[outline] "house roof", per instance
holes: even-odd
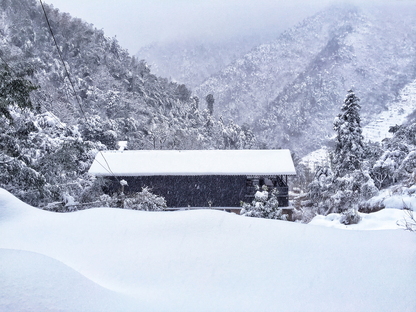
[[[104,151],[97,153],[94,161],[88,173],[97,176],[145,176],[168,175],[295,175],[296,173],[290,152],[289,150],[136,150],[134,151]]]

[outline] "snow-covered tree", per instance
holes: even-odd
[[[156,195],[151,192],[149,188],[143,187],[141,192],[138,192],[128,196],[123,200],[123,208],[128,209],[140,210],[147,211],[160,211],[164,210],[167,206],[166,201],[164,197]]]
[[[336,144],[335,149],[331,154],[331,169],[327,168],[318,168],[315,178],[309,186],[309,198],[313,203],[317,213],[326,214],[333,212],[342,212],[351,209],[359,209],[359,203],[375,195],[378,191],[364,163],[365,158],[368,153],[363,143],[363,138],[361,129],[358,99],[352,90],[349,90],[347,96],[341,109],[342,113],[338,115],[334,122],[334,129],[336,132]]]
[[[319,214],[327,214],[330,210],[332,206],[331,201],[331,197],[334,193],[334,185],[333,183],[334,177],[333,173],[329,167],[318,167],[315,172],[315,175],[312,181],[308,187],[308,197],[311,201],[314,206],[314,210]]]
[[[10,121],[13,119],[10,110],[10,106],[16,106],[22,109],[33,109],[32,100],[31,102],[30,93],[37,89],[37,87],[33,85],[33,83],[24,77],[31,71],[26,70],[22,73],[19,73],[15,70],[10,68],[6,65],[1,65],[0,70],[0,117],[5,117]]]
[[[336,132],[336,145],[335,150],[332,154],[332,160],[333,168],[337,177],[342,177],[347,173],[356,170],[360,170],[364,154],[363,137],[362,135],[361,122],[359,111],[361,107],[358,103],[361,100],[356,96],[352,90],[349,90],[341,110],[342,112],[337,117],[334,122],[334,129]]]
[[[276,190],[269,192],[267,186],[263,185],[262,190],[258,189],[254,195],[254,199],[251,204],[247,203],[242,203],[242,209],[240,214],[245,216],[270,219],[274,219],[287,220],[288,216],[285,214],[283,214],[281,209],[279,209],[279,205],[277,197]]]
[[[394,133],[393,137],[384,141],[383,146],[384,151],[371,167],[370,174],[377,183],[377,188],[385,188],[398,183],[402,183],[411,185],[414,183],[416,175],[416,122],[412,121],[405,125],[392,127]]]
[[[362,133],[359,110],[360,110],[359,99],[352,90],[349,90],[341,110],[342,112],[337,117],[334,122],[334,129],[336,132],[336,146],[334,151],[331,155],[332,165],[334,173],[333,181],[333,194],[330,201],[331,203],[328,212],[341,212],[352,208],[358,210],[358,205],[362,200],[367,199],[376,194],[377,190],[371,177],[363,166],[363,162],[365,157],[365,150]]]
[[[205,99],[207,104],[208,112],[209,110],[210,115],[213,115],[214,109],[214,104],[215,100],[213,95],[212,94],[208,94]]]

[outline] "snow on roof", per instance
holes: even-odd
[[[296,173],[290,152],[289,150],[173,150],[137,150],[133,151],[104,151],[97,153],[96,157],[89,171],[90,174],[97,176],[144,176],[167,175],[295,175]]]

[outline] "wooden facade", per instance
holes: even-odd
[[[287,207],[289,204],[288,193],[287,176],[274,176],[262,177],[258,176],[230,175],[218,176],[220,175],[209,175],[207,176],[131,176],[107,177],[108,181],[107,185],[104,191],[109,194],[120,193],[122,188],[118,180],[124,180],[128,183],[123,188],[124,193],[140,192],[143,187],[149,187],[154,194],[162,196],[166,199],[168,207],[174,208],[187,207],[240,207],[242,202],[251,202],[258,187],[267,186],[269,190],[276,189],[280,207]]]
[[[243,150],[165,151],[158,150],[154,151],[106,151],[98,153],[90,169],[90,174],[104,178],[109,182],[104,191],[110,194],[121,192],[120,180],[124,180],[128,183],[123,188],[123,193],[140,192],[145,187],[149,187],[153,193],[162,196],[166,199],[168,207],[174,208],[189,207],[240,207],[242,202],[250,203],[254,198],[255,192],[265,184],[270,192],[276,188],[280,207],[285,207],[289,206],[288,191],[288,175],[296,174],[290,152],[286,150]]]

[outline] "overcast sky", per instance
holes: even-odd
[[[153,42],[172,40],[183,37],[200,37],[211,36],[222,38],[240,32],[255,31],[261,29],[275,29],[279,32],[334,2],[340,2],[344,0],[42,0],[63,12],[68,12],[74,17],[78,17],[100,29],[103,29],[106,35],[111,37],[116,36],[122,47],[127,48],[131,54],[135,54],[140,48]],[[416,2],[416,0],[362,0],[358,2],[375,2],[386,1],[392,3]]]

